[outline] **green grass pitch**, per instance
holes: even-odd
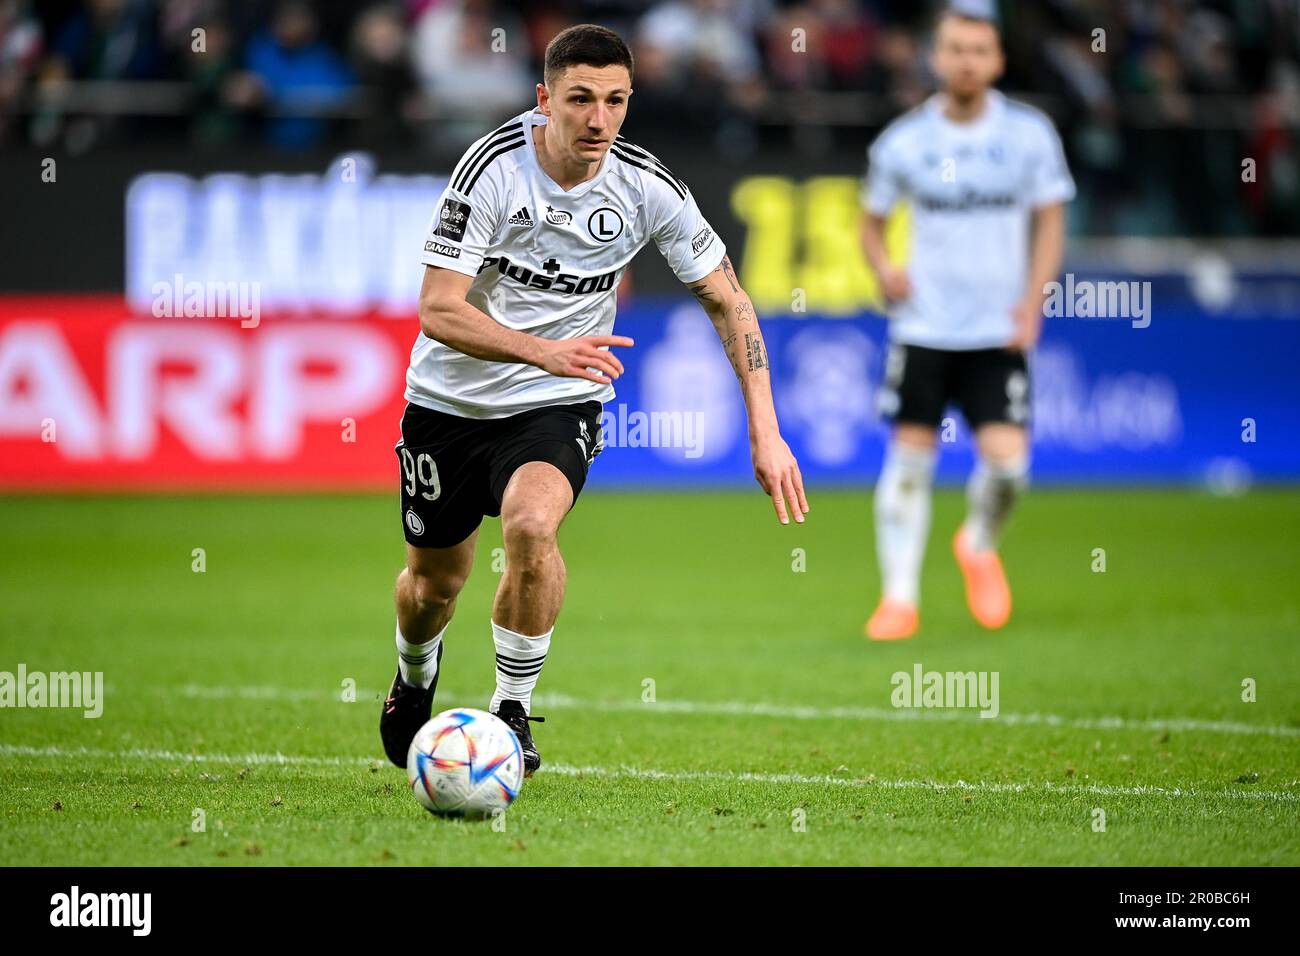
[[[1020,507],[1003,547],[1017,608],[1004,632],[984,633],[968,618],[947,543],[963,507],[955,489],[937,496],[917,640],[880,647],[860,634],[877,592],[869,494],[814,490],[809,524],[782,529],[758,489],[748,493],[586,494],[561,531],[570,588],[533,710],[549,719],[535,731],[545,763],[498,826],[432,818],[410,797],[403,772],[381,761],[376,717],[394,665],[391,585],[402,555],[399,518],[393,496],[0,498],[0,669],[103,671],[107,695],[99,720],[57,709],[0,710],[0,847],[8,864],[1125,864],[1300,865],[1300,493],[1276,488],[1229,500],[1186,491],[1035,491]],[[485,705],[493,682],[489,616],[499,524],[486,521],[474,570],[448,635],[438,705]],[[999,672],[999,716],[983,720],[970,710],[902,711],[891,706],[891,674],[924,670]],[[206,571],[192,571],[193,549],[204,548]],[[1093,571],[1096,548],[1105,549],[1105,573]],[[1258,699],[1241,699],[1248,678]]]

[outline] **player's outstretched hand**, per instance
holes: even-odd
[[[905,300],[911,296],[911,288],[909,276],[905,270],[891,267],[884,270],[880,275],[880,281],[881,289],[887,301],[893,303]]]
[[[628,336],[597,335],[559,340],[542,339],[543,352],[539,367],[556,376],[581,378],[607,385],[623,373],[624,367],[620,360],[604,346],[632,347],[635,341]]]
[[[777,516],[783,525],[789,523],[788,506],[793,509],[795,521],[802,524],[809,509],[804,490],[802,478],[797,462],[785,441],[778,434],[775,438],[757,439],[751,447],[756,480],[772,499]]]
[[[1042,304],[1035,300],[1021,301],[1014,307],[1012,312],[1015,330],[1011,339],[1005,346],[1007,350],[1026,352],[1032,350],[1036,345],[1041,334],[1042,316]]]

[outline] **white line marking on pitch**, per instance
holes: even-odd
[[[1137,719],[1116,716],[1076,717],[1047,713],[1000,713],[996,718],[982,719],[970,711],[955,709],[903,709],[856,707],[824,707],[731,701],[703,702],[699,701],[661,700],[651,704],[637,701],[592,701],[551,693],[534,694],[533,704],[541,708],[605,711],[636,711],[647,714],[687,714],[764,717],[801,720],[830,719],[861,721],[954,721],[1007,726],[1030,726],[1082,730],[1135,730],[1149,732],[1206,732],[1300,738],[1300,727],[1178,717]],[[229,687],[192,685],[166,689],[162,692],[200,699],[319,700],[339,700],[337,691],[284,689],[268,686]],[[358,700],[378,699],[379,691],[357,691]],[[459,700],[459,696],[444,690],[442,700]]]
[[[664,781],[705,781],[765,784],[786,784],[888,789],[1001,793],[1042,793],[1054,795],[1160,796],[1200,799],[1231,798],[1300,802],[1300,794],[1286,791],[1246,790],[1203,791],[1148,786],[1126,787],[1093,784],[1060,786],[1049,782],[1024,784],[956,781],[940,782],[911,779],[885,780],[797,774],[773,774],[727,771],[665,771],[628,767],[583,767],[549,763],[541,772],[574,777],[586,776]],[[289,755],[279,753],[199,754],[173,750],[136,748],[115,751],[83,747],[35,746],[0,744],[0,754],[7,756],[142,760],[210,764],[347,767],[386,766],[379,758]]]

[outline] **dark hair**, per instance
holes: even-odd
[[[544,59],[544,79],[549,87],[567,67],[578,65],[602,67],[619,64],[627,68],[630,79],[633,72],[633,57],[627,45],[617,33],[604,27],[593,24],[579,24],[565,29],[555,36],[547,46]]]

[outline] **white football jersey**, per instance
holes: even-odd
[[[538,110],[529,110],[472,144],[456,167],[430,223],[420,262],[475,277],[465,299],[503,326],[554,340],[613,333],[617,288],[625,268],[642,247],[652,239],[680,280],[693,283],[718,268],[725,253],[724,244],[701,215],[689,189],[647,151],[616,137],[595,176],[566,192],[540,168],[531,129],[548,121]],[[469,418],[499,418],[547,405],[609,400],[615,395],[611,385],[552,375],[532,365],[479,360],[421,334],[412,349],[405,397],[418,405]]]
[[[961,350],[1003,346],[1014,335],[1013,307],[1024,297],[1028,275],[1030,213],[1036,208],[1070,200],[1076,193],[1056,131],[1046,115],[990,90],[985,112],[973,121],[959,124],[943,116],[942,96],[936,95],[884,128],[870,148],[862,205],[873,214],[886,215],[899,200],[909,200],[912,214],[911,247],[907,265],[912,291],[910,298],[891,306],[890,336],[895,341],[940,349]]]

